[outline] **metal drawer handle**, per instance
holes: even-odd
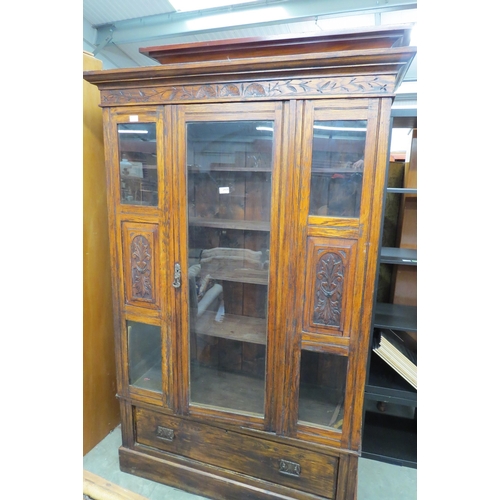
[[[300,464],[289,461],[282,459],[281,458],[279,465],[279,473],[286,475],[295,477],[299,477],[300,475],[301,469]]]
[[[174,430],[172,429],[160,426],[157,426],[156,432],[156,436],[160,439],[165,441],[172,442],[175,436],[174,435]]]

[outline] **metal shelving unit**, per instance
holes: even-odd
[[[363,430],[362,453],[363,457],[394,464],[415,468],[417,464],[417,390],[413,387],[371,350],[367,368],[367,377],[365,389],[365,409]],[[389,329],[397,331],[417,332],[417,307],[388,303],[377,303],[374,308],[372,323],[373,339],[376,329]],[[389,247],[382,247],[379,256],[379,264],[417,266],[417,251],[412,249]],[[416,109],[392,109],[392,127],[417,128]],[[386,193],[417,196],[417,189],[386,186]],[[376,410],[383,407],[385,411]]]

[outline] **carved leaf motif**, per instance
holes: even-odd
[[[344,278],[344,265],[341,257],[337,253],[329,252],[323,254],[318,262],[316,270],[315,301],[313,319],[314,323],[330,326],[340,326],[340,322],[342,310],[342,298]]]
[[[151,273],[151,249],[148,241],[143,235],[139,235],[133,238],[131,245],[132,265],[132,276],[133,296],[136,297],[150,299],[152,298]]]
[[[208,98],[212,98],[216,96],[216,91],[213,86],[209,85],[204,85],[202,86],[201,86],[196,94],[196,98],[199,99]]]
[[[251,83],[245,90],[245,95],[248,96],[265,96],[266,92],[264,88],[261,84],[255,83]]]
[[[233,84],[228,84],[223,86],[220,92],[220,96],[222,97],[235,96],[239,96],[240,94],[240,90],[237,85]]]
[[[323,93],[324,91],[328,90],[328,88],[331,84],[330,80],[329,82],[328,80],[327,82],[321,85],[322,84],[318,84],[317,89],[316,89],[319,93]]]

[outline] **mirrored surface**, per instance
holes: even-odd
[[[237,121],[233,122],[200,122],[187,124],[187,162],[188,178],[190,349],[191,368],[190,381],[190,404],[210,406],[214,408],[258,415],[264,415],[268,278],[269,268],[269,241],[273,138],[273,123],[258,121]]]
[[[341,431],[343,426],[347,365],[347,357],[331,354],[302,350],[300,368],[299,409],[299,421]]]
[[[309,215],[340,217],[359,217],[363,174],[367,122],[363,120],[349,121],[337,121],[315,121],[313,128],[312,170],[310,188],[310,204]]]
[[[162,392],[161,347],[161,340],[160,327],[158,326],[132,321],[126,321],[128,341],[129,369],[129,381],[130,385],[140,388],[158,392]]]
[[[119,152],[120,164],[120,195],[122,204],[158,206],[157,146],[156,139],[156,123],[126,123],[118,125]]]

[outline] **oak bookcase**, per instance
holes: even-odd
[[[416,52],[409,44],[408,25],[362,31],[152,47],[140,50],[161,64],[149,67],[85,72],[83,78],[99,87],[103,107],[118,390],[121,413],[122,445],[119,452],[121,470],[216,499],[354,499],[356,494],[358,458],[360,454],[364,393],[381,222],[391,108],[395,92]]]

